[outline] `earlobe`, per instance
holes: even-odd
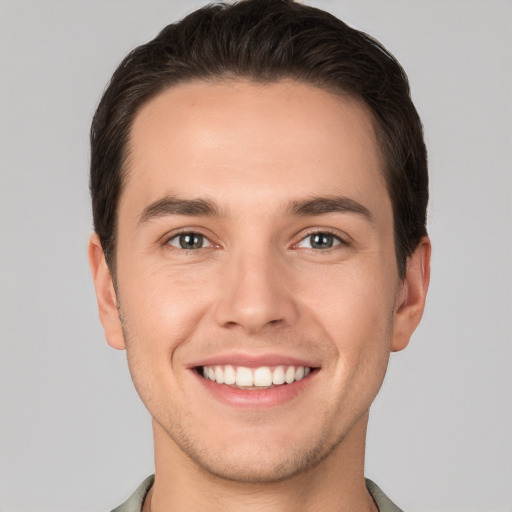
[[[104,329],[106,339],[109,345],[116,349],[121,350],[126,348],[123,332],[118,310],[118,303],[111,273],[106,262],[102,246],[97,234],[93,233],[90,238],[88,248],[88,257],[97,299],[100,320]]]
[[[414,252],[408,260],[407,263],[406,275],[402,283],[398,296],[394,314],[393,331],[391,350],[396,351],[402,350],[408,345],[411,336],[421,320],[423,314],[430,278],[430,267],[431,245],[430,241],[428,237],[423,237]]]

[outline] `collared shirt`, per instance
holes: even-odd
[[[143,503],[154,481],[154,474],[145,480],[141,484],[127,501],[112,511],[113,512],[142,512]],[[379,512],[403,512],[400,508],[395,505],[374,482],[366,478],[366,486],[369,492],[378,508]]]

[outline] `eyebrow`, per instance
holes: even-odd
[[[222,213],[218,207],[212,200],[199,198],[195,199],[180,199],[174,196],[167,196],[152,203],[146,207],[140,216],[139,220],[139,224],[149,221],[155,218],[171,215],[194,216],[221,216]],[[365,206],[354,200],[346,197],[338,196],[327,196],[325,197],[314,197],[290,202],[287,210],[290,215],[303,216],[318,216],[333,213],[350,213],[359,215],[363,217],[368,221],[373,222],[373,217],[371,213]]]
[[[196,216],[220,216],[221,212],[213,201],[206,199],[180,199],[173,196],[167,196],[152,203],[146,207],[140,216],[139,220],[139,224],[149,221],[155,218],[171,215]]]
[[[370,222],[374,220],[370,210],[360,203],[352,199],[341,196],[329,196],[325,197],[314,197],[298,201],[292,201],[289,207],[289,211],[291,215],[309,216],[324,215],[332,213],[350,213],[360,215]]]

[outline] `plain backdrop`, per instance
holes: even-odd
[[[102,337],[85,249],[92,226],[88,190],[88,128],[100,95],[116,65],[129,50],[153,37],[164,25],[185,15],[204,2],[177,0],[0,0],[0,510],[4,512],[107,511],[122,502],[153,469],[150,419],[131,385],[124,354],[108,347]],[[348,23],[377,37],[401,62],[409,74],[413,98],[423,119],[430,158],[431,188],[429,228],[433,244],[432,282],[424,319],[407,350],[392,356],[388,375],[371,413],[366,471],[407,512],[510,512],[512,508],[512,178],[512,2],[456,0],[319,0],[311,4],[327,9]]]

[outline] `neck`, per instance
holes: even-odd
[[[256,483],[229,481],[211,474],[198,466],[181,451],[163,429],[157,423],[153,422],[155,449],[155,483],[151,492],[151,512],[162,512],[168,510],[175,512],[197,512],[207,510],[230,512],[264,512],[378,511],[366,488],[364,478],[364,449],[368,416],[364,415],[355,425],[339,445],[325,458],[307,471],[281,481]]]

